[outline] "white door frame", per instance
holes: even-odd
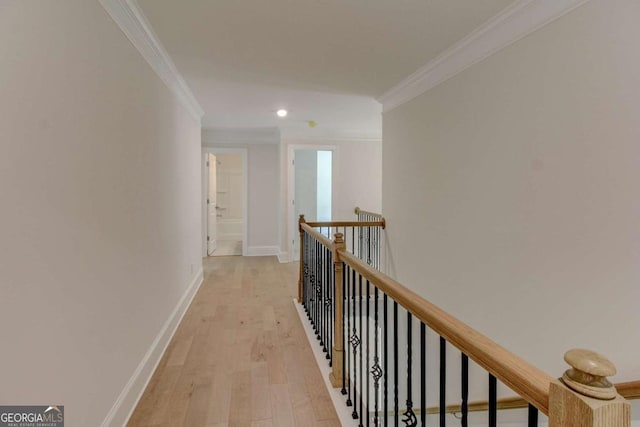
[[[295,150],[315,150],[332,151],[332,196],[331,201],[332,219],[335,220],[335,201],[339,199],[337,196],[339,189],[337,182],[339,182],[338,170],[339,172],[339,147],[335,145],[297,144],[289,144],[287,155],[287,176],[288,180],[287,191],[288,215],[288,225],[286,234],[287,238],[287,249],[290,256],[290,261],[295,261],[295,254],[293,244],[295,238],[293,234],[298,222],[298,218],[294,218],[295,212],[293,201],[295,196],[295,170],[293,162]]]
[[[207,257],[207,250],[206,239],[208,227],[207,226],[208,219],[206,214],[207,206],[206,202],[208,193],[208,176],[209,170],[206,165],[207,154],[240,154],[242,158],[243,199],[242,201],[243,223],[242,256],[246,256],[247,252],[248,228],[248,150],[245,148],[222,148],[207,146],[202,146],[203,170],[203,196],[202,200],[204,220],[203,221],[203,257]]]

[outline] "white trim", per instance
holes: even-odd
[[[177,328],[190,305],[204,279],[202,266],[201,266],[160,331],[149,348],[110,410],[101,425],[103,427],[121,426],[126,425],[148,384],[171,340]]]
[[[210,146],[202,146],[203,159],[207,153],[220,154],[240,154],[242,158],[243,194],[243,226],[242,247],[242,255],[247,256],[248,251],[247,247],[248,237],[248,194],[248,149],[244,148],[222,148]],[[207,232],[208,228],[204,226],[209,222],[206,211],[206,200],[208,196],[208,169],[203,161],[203,187],[202,202],[203,206],[202,213],[205,217],[203,224],[203,257],[207,257],[206,240]]]
[[[200,123],[204,112],[195,97],[158,38],[135,0],[99,0],[101,4],[135,47],[167,86],[180,100],[194,118]]]
[[[228,144],[279,144],[281,137],[278,127],[267,127],[265,128],[213,128],[203,129],[202,138],[203,145]]]
[[[585,3],[590,0],[517,0],[509,6],[464,38],[449,48],[378,98],[383,105],[383,112],[387,112],[426,92],[475,64],[483,60]]]
[[[280,250],[278,246],[251,246],[253,247],[248,247],[247,251],[246,256],[277,256],[280,254]]]
[[[288,252],[279,252],[278,257],[279,264],[280,263],[288,263],[292,261]]]
[[[334,388],[330,382],[329,377],[331,369],[328,365],[325,355],[318,344],[316,335],[306,317],[302,305],[298,303],[296,299],[292,300],[300,320],[302,326],[309,342],[310,347],[313,353],[318,367],[322,374],[325,386],[332,401],[335,410],[342,426],[351,426],[355,427],[359,425],[358,421],[352,418],[350,409],[345,403],[345,398],[341,393],[339,388]]]

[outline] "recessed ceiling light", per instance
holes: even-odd
[[[283,118],[287,116],[288,115],[288,111],[284,109],[279,109],[276,113],[278,117]]]

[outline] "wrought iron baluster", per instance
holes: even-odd
[[[355,227],[351,227],[351,232],[352,230],[351,237],[351,253],[354,254],[355,254]]]
[[[394,365],[394,426],[398,427],[399,423],[399,407],[398,384],[398,374],[399,376],[398,367],[398,304],[395,300],[393,303],[393,351],[394,355],[393,359]]]
[[[426,414],[427,410],[426,403],[426,328],[424,323],[420,321],[420,369],[421,391],[421,402],[420,406],[421,424],[423,427],[426,426]]]
[[[351,267],[347,265],[346,267],[347,273],[346,272],[347,281],[346,285],[347,291],[347,305],[348,303],[347,312],[348,312],[347,319],[347,334],[350,334],[345,336],[345,340],[348,335],[348,339],[349,345],[351,342],[351,321],[353,314],[353,301],[351,288],[353,283],[351,279]],[[351,393],[352,385],[353,381],[351,379],[351,356],[352,352],[350,344],[349,346],[344,346],[347,353],[347,373],[346,375],[349,379],[348,383],[347,406],[352,406]]]
[[[386,294],[383,294],[383,397],[383,413],[384,427],[388,427],[388,298]]]
[[[302,284],[302,300],[301,302],[305,310],[305,314],[307,311],[307,303],[308,269],[308,265],[307,261],[308,257],[307,241],[308,239],[306,231],[302,232],[302,243],[303,251],[300,255],[300,262],[304,263],[302,269],[303,273]]]
[[[446,340],[442,337],[440,337],[440,371],[439,394],[439,422],[440,427],[446,427]]]
[[[344,354],[346,352],[348,355],[348,348],[346,345],[345,324],[346,314],[347,309],[345,305],[348,301],[348,297],[345,292],[348,288],[348,284],[346,282],[348,275],[347,269],[345,264],[342,261],[341,263],[343,267],[342,270],[342,321],[340,326],[342,330],[342,347],[343,351],[342,364],[342,387],[341,391],[342,395],[347,395],[346,384],[346,379],[348,376],[347,363],[346,358]],[[348,327],[347,330],[348,333]]]
[[[412,393],[412,316],[410,312],[407,312],[407,390],[406,409],[403,415],[403,420],[402,420],[407,427],[413,427],[417,426],[417,420],[413,410]]]
[[[461,417],[461,427],[468,427],[468,356],[463,353],[461,357]]]
[[[350,342],[353,348],[353,404],[352,419],[358,419],[357,402],[358,369],[357,365],[358,347],[360,343],[360,340],[357,334],[357,322],[356,318],[357,314],[356,297],[356,285],[355,270],[352,270],[352,284],[353,306],[353,312],[354,316],[353,321],[353,331]]]
[[[529,403],[528,410],[528,427],[537,427],[538,425],[538,409],[534,406],[530,404]]]
[[[322,339],[321,334],[322,322],[320,316],[321,316],[322,294],[322,278],[323,274],[322,257],[323,256],[322,249],[322,244],[317,240],[316,245],[318,257],[317,280],[315,292],[315,302],[316,324],[317,325],[316,332],[316,336],[319,341],[320,339],[320,344],[322,347]]]
[[[333,258],[333,254],[331,250],[329,250],[329,269],[331,285],[330,284],[329,310],[329,324],[330,336],[329,343],[330,367],[333,363],[333,352],[335,336],[335,300],[336,291],[335,286],[336,286],[335,273]]]
[[[331,366],[331,350],[333,347],[333,343],[331,333],[331,326],[333,322],[333,318],[331,308],[331,297],[333,289],[333,279],[332,275],[333,265],[331,261],[331,248],[325,248],[326,257],[327,261],[325,265],[325,276],[327,280],[325,287],[326,293],[325,292],[324,307],[321,308],[324,312],[325,322],[325,331],[326,337],[325,342],[327,350],[327,360],[329,360],[329,366]]]
[[[369,324],[370,314],[370,284],[369,280],[366,280],[366,347],[365,370],[369,371],[368,370],[369,365],[370,347],[370,328]],[[366,422],[366,426],[369,427],[370,418],[369,414],[370,402],[370,386],[369,388],[370,377],[367,371],[366,380],[366,415],[367,413]]]
[[[365,375],[363,371],[363,348],[361,348],[359,360],[360,386],[359,404],[360,408],[360,420],[359,427],[363,427],[362,421],[362,417],[365,416],[363,409],[363,396],[364,392],[363,385],[363,376]],[[359,280],[359,290],[358,294],[359,304],[359,327],[360,335],[362,338],[363,332],[363,312],[362,308],[363,300],[363,284],[362,275],[358,274]]]
[[[488,415],[489,421],[489,427],[497,427],[497,380],[493,375],[489,374],[489,411]]]
[[[321,279],[318,298],[319,322],[320,344],[325,354],[327,352],[326,343],[326,319],[324,307],[325,296],[326,294],[326,249],[323,243],[320,244],[321,264]]]
[[[382,370],[379,363],[380,362],[378,348],[378,327],[379,329],[378,320],[378,304],[379,294],[378,288],[374,286],[374,363],[371,372],[374,382],[374,426],[379,426],[379,414],[378,416],[379,408],[379,382],[382,376]]]

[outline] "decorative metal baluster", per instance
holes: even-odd
[[[310,304],[309,305],[309,318],[312,326],[314,326],[315,331],[314,317],[315,311],[314,313],[315,290],[316,273],[317,261],[315,249],[315,239],[311,237],[310,241],[311,269],[312,273],[310,278],[309,297]]]
[[[307,235],[306,231],[302,233],[302,243],[303,251],[300,255],[300,262],[304,263],[302,269],[303,273],[302,284],[302,300],[301,302],[305,310],[305,314],[307,311],[307,291],[308,269],[307,258],[308,260],[307,239]]]
[[[420,368],[421,390],[421,405],[420,403],[421,424],[423,427],[426,426],[426,414],[427,410],[426,403],[426,328],[424,323],[420,321]]]
[[[330,346],[328,328],[329,323],[327,317],[327,302],[329,287],[329,277],[327,269],[329,265],[329,249],[323,245],[322,248],[323,257],[322,272],[322,298],[320,307],[320,311],[322,314],[322,341],[324,345],[323,350],[325,354],[325,358],[329,359]]]
[[[306,277],[305,275],[306,280],[304,288],[304,299],[306,302],[306,306],[304,309],[307,314],[307,317],[309,317],[309,308],[311,305],[311,301],[309,301],[309,294],[310,296],[309,288],[311,285],[311,275],[313,274],[311,262],[311,246],[310,242],[311,240],[310,236],[306,232],[304,233],[305,243],[305,249],[304,249],[307,259],[307,263],[306,268],[307,272]]]
[[[365,370],[367,370],[370,365],[369,359],[370,353],[370,326],[369,328],[370,320],[370,284],[369,280],[366,280],[366,351]],[[366,380],[366,415],[367,413],[366,422],[366,426],[369,427],[370,419],[369,413],[370,405],[370,386],[369,388],[370,377],[367,371]]]
[[[534,406],[530,404],[529,403],[528,410],[528,427],[537,427],[538,425],[538,409]]]
[[[388,427],[388,298],[386,294],[383,294],[383,342],[383,413],[384,427]]]
[[[358,237],[359,243],[358,241],[359,246],[358,253],[358,258],[362,260],[364,260],[363,253],[363,227],[358,227]]]
[[[358,347],[360,343],[360,340],[357,334],[357,324],[356,317],[357,313],[356,298],[356,290],[355,286],[356,282],[355,277],[355,269],[352,272],[352,284],[353,306],[354,306],[353,311],[354,316],[353,321],[353,331],[350,342],[353,348],[353,371],[354,375],[353,384],[353,398],[354,402],[353,404],[352,419],[358,419],[357,402],[357,384],[358,372],[357,365]]]
[[[329,297],[330,282],[329,271],[329,249],[323,246],[324,258],[324,262],[323,268],[324,272],[323,293],[322,305],[321,307],[323,319],[323,339],[325,354],[326,352],[325,358],[329,361],[329,349],[330,345],[329,340],[329,317],[327,307],[327,301]]]
[[[327,287],[327,299],[325,303],[327,307],[327,324],[329,331],[329,338],[327,339],[328,343],[327,359],[329,359],[329,366],[333,366],[333,324],[334,320],[333,307],[333,296],[336,294],[335,287],[336,282],[334,277],[335,273],[333,266],[333,254],[329,248],[327,248],[327,256],[328,260],[327,265],[327,276],[329,276],[329,283]]]
[[[366,416],[363,411],[363,396],[364,392],[363,383],[363,376],[365,375],[363,369],[363,349],[361,348],[359,360],[360,386],[359,404],[360,408],[360,420],[359,427],[363,427],[362,421],[362,417]],[[363,336],[363,312],[362,308],[363,300],[363,291],[362,287],[363,283],[362,279],[362,275],[359,274],[359,290],[358,294],[359,302],[359,327],[360,335]]]
[[[398,427],[399,423],[399,407],[398,384],[398,374],[399,376],[398,367],[398,304],[395,300],[393,303],[393,331],[394,335],[393,340],[393,351],[394,355],[393,359],[394,363],[394,426]]]
[[[412,316],[410,312],[407,312],[407,390],[406,409],[402,416],[404,416],[403,421],[407,427],[413,427],[417,426],[417,420],[413,410],[412,393]]]
[[[488,415],[489,421],[489,427],[497,427],[497,380],[493,375],[489,374],[489,411]]]
[[[371,227],[367,227],[367,257],[366,261],[368,265],[371,265],[372,264],[371,253]]]
[[[379,294],[378,288],[374,286],[374,363],[372,367],[371,372],[374,382],[374,426],[379,426],[379,381],[382,376],[382,370],[379,363],[378,340],[378,300]]]
[[[308,317],[310,321],[312,326],[314,326],[313,317],[313,304],[315,292],[316,268],[315,245],[315,241],[310,235],[309,242],[309,249],[310,259],[309,263],[310,267],[310,271],[309,286],[307,291],[309,304],[308,311]]]
[[[340,326],[342,330],[342,346],[343,352],[349,353],[348,348],[346,345],[345,320],[348,315],[346,315],[347,309],[345,305],[348,301],[348,297],[345,291],[348,289],[348,285],[346,282],[348,276],[348,272],[345,264],[342,263],[343,266],[342,271],[342,321]],[[346,358],[343,353],[342,362],[342,387],[341,391],[342,395],[347,395],[346,384],[346,379],[348,376],[348,370]],[[348,327],[346,331],[348,334]]]
[[[377,238],[376,241],[377,264],[377,268],[380,269],[381,265],[381,239],[380,241],[381,233],[381,228],[379,225],[376,229]]]
[[[446,340],[442,337],[440,337],[440,367],[439,400],[439,422],[440,427],[446,427]]]
[[[319,341],[320,339],[320,344],[322,347],[322,338],[321,334],[322,326],[321,314],[322,298],[323,265],[323,256],[322,245],[320,242],[316,242],[318,258],[318,268],[316,288],[315,302],[316,322],[317,326],[316,331],[316,336]]]
[[[319,289],[318,300],[319,324],[319,328],[320,344],[324,353],[328,352],[327,351],[326,344],[326,323],[324,306],[326,283],[326,250],[324,244],[320,243],[321,266],[320,274],[321,280]]]
[[[355,227],[351,227],[351,232],[352,230],[351,237],[351,253],[354,254],[355,254]]]
[[[461,427],[468,427],[468,356],[463,353],[461,359],[461,398],[462,402],[461,405]]]
[[[351,267],[346,264],[346,273],[347,281],[346,285],[347,293],[347,305],[348,303],[347,312],[347,335],[344,337],[349,337],[347,342],[351,343],[351,335],[349,335],[351,332],[351,319],[353,315],[353,304],[351,288],[353,286],[349,286],[353,283],[351,280]],[[345,375],[349,378],[348,385],[347,406],[352,406],[351,393],[352,384],[351,375],[351,356],[352,352],[350,346],[345,346],[345,350],[347,351],[347,375]]]

